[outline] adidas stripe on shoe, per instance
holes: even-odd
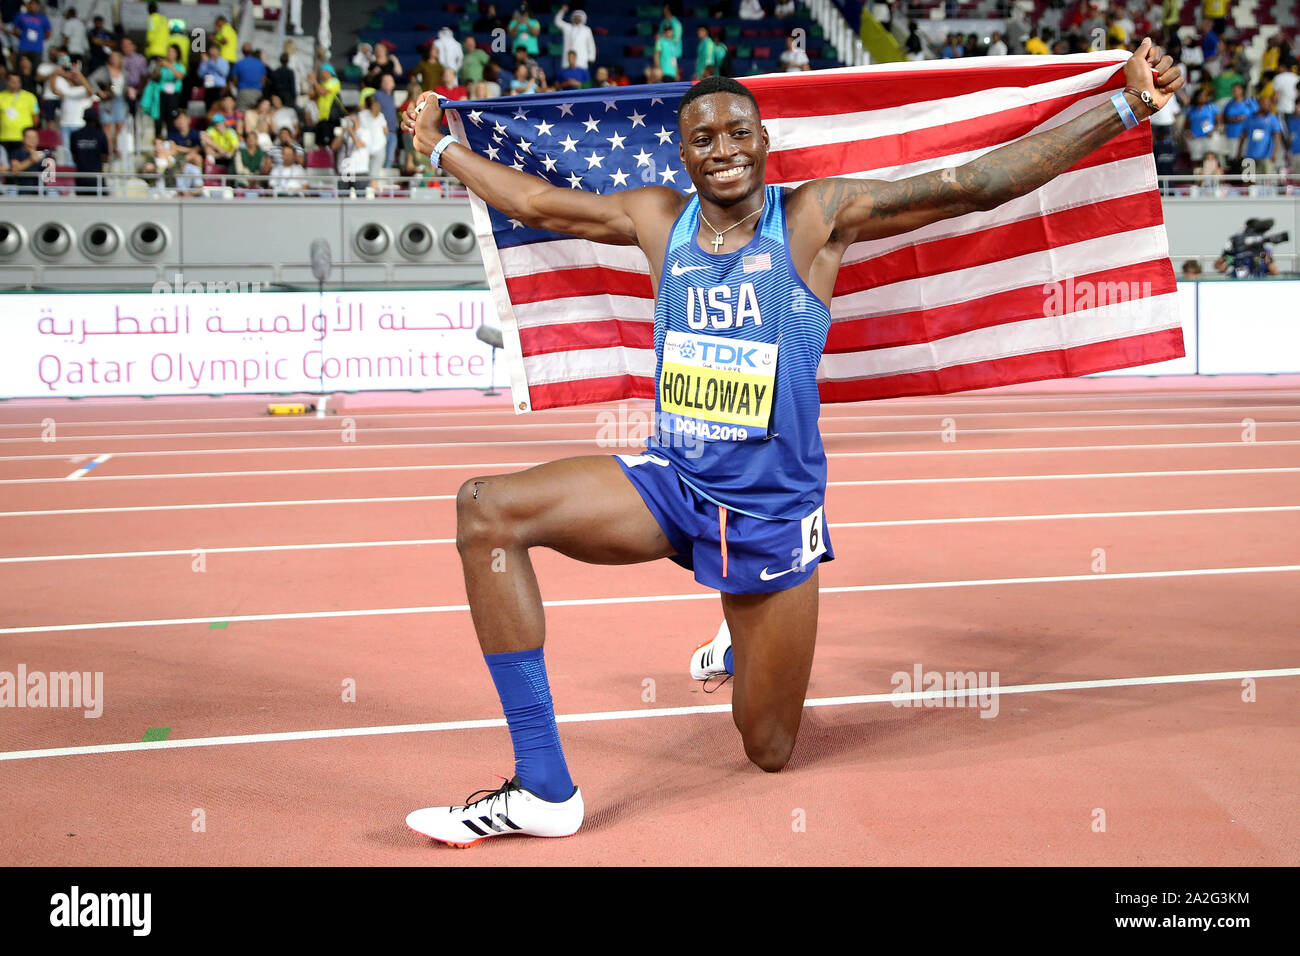
[[[725,658],[727,650],[731,648],[732,643],[729,629],[724,619],[714,639],[696,648],[690,662],[690,672],[692,679],[703,681],[713,677],[726,675]]]
[[[516,834],[543,837],[562,837],[572,835],[582,824],[585,812],[582,795],[577,787],[567,800],[560,802],[547,801],[521,786],[516,776],[494,791],[480,791],[470,796],[464,805],[425,808],[414,811],[406,817],[406,825],[414,831],[435,840],[457,847],[468,847],[490,837]]]

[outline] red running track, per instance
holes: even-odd
[[[464,852],[431,844],[402,825],[410,808],[459,800],[511,770],[510,744],[500,710],[472,634],[454,543],[454,491],[465,478],[569,455],[610,452],[609,439],[636,439],[646,405],[558,410],[520,418],[479,396],[335,396],[330,417],[269,418],[259,398],[3,403],[0,414],[0,671],[102,673],[102,716],[70,708],[0,708],[6,812],[0,816],[0,862],[11,864],[823,864],[1298,864],[1300,721],[1300,380],[1274,377],[1210,381],[1084,380],[953,396],[826,407],[822,422],[831,464],[827,511],[839,559],[823,568],[821,630],[803,729],[790,766],[773,776],[748,765],[727,712],[730,687],[708,696],[684,672],[688,653],[721,619],[717,600],[672,563],[593,569],[544,552],[534,558],[548,609],[550,676],[569,762],[588,803],[587,825],[570,840],[496,839]],[[898,706],[886,696],[917,668],[996,678],[1000,693],[958,706]]]

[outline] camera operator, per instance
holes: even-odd
[[[1278,275],[1278,270],[1272,255],[1272,244],[1289,241],[1289,234],[1284,231],[1268,234],[1274,223],[1273,219],[1248,219],[1243,232],[1230,237],[1222,255],[1215,262],[1216,270],[1233,278],[1261,278]]]

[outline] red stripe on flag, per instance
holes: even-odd
[[[931,68],[877,75],[869,79],[860,74],[815,73],[792,79],[787,75],[746,78],[739,80],[756,95],[762,117],[801,117],[823,116],[866,109],[887,109],[1010,87],[1023,88],[1078,76],[1083,72],[1077,63],[1046,63],[981,69],[959,68]],[[1123,62],[1113,64],[1116,75],[1095,89],[1122,88]],[[1094,69],[1102,69],[1108,65],[1103,62],[1094,64]],[[864,92],[870,89],[870,99],[865,101]]]
[[[570,296],[587,296],[604,294],[635,296],[651,299],[653,292],[648,272],[632,272],[600,266],[559,269],[532,274],[507,277],[506,283],[512,303],[517,304],[554,300]]]
[[[528,356],[596,348],[622,347],[654,349],[653,322],[603,318],[580,323],[564,323],[520,328],[519,332],[523,356]]]
[[[768,154],[766,175],[774,182],[794,181],[841,175],[850,172],[905,165],[980,149],[1003,145],[1027,135],[1038,126],[1078,101],[1096,96],[1097,90],[1084,92],[937,126],[912,129],[871,138],[778,150]],[[1149,124],[1141,124],[1110,141],[1109,146],[1127,139],[1140,139],[1150,144]]]
[[[1049,379],[1081,376],[1098,372],[1175,359],[1185,355],[1181,327],[1075,347],[1070,349],[1045,351],[929,371],[881,377],[818,383],[822,402],[845,402],[909,396],[943,394]]]
[[[951,236],[903,247],[878,257],[842,267],[836,279],[833,296],[839,296],[900,282],[1008,260],[1015,257],[1092,239],[1159,225],[1164,221],[1159,194],[1148,192],[1096,202],[1024,220],[1003,224],[968,234]]]
[[[653,378],[627,375],[585,379],[529,386],[529,397],[532,410],[614,401],[630,398],[654,398],[654,383]]]
[[[936,308],[850,319],[839,319],[832,323],[824,352],[830,354],[889,348],[933,341],[964,332],[1096,307],[1098,289],[1106,293],[1108,302],[1117,282],[1128,293],[1136,283],[1140,294],[1128,297],[1127,301],[1175,292],[1177,286],[1171,262],[1166,258],[1076,276],[1064,283],[1037,284]],[[1053,296],[1059,297],[1063,307],[1049,312],[1054,305]]]

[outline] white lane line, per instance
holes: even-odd
[[[272,422],[251,421],[246,418],[186,419],[132,422],[81,422],[59,423],[60,441],[83,439],[91,440],[154,439],[279,435],[322,435],[337,431],[339,418],[326,425],[303,428],[287,428]],[[620,417],[610,419],[606,417],[616,411],[616,407],[590,406],[581,419],[560,420],[536,418],[504,423],[474,423],[398,426],[371,426],[370,430],[384,433],[456,431],[471,428],[477,431],[496,429],[526,429],[588,426],[637,425],[654,413],[648,401],[645,406],[625,409]],[[1046,416],[1138,415],[1164,415],[1208,412],[1233,415],[1270,410],[1298,411],[1296,403],[1232,406],[1185,406],[1166,408],[1121,408],[971,412],[953,413],[975,418],[1018,418]],[[267,427],[235,431],[149,432],[109,435],[66,435],[67,428],[98,425],[195,424],[208,421],[263,425]],[[876,414],[828,414],[824,410],[819,422],[823,428],[831,422],[932,420],[941,417],[938,413]],[[355,421],[376,418],[428,417],[437,413],[373,416],[336,413]],[[0,423],[0,428],[29,428],[34,432],[41,427],[36,423]],[[39,435],[0,438],[0,442],[27,442],[39,440]],[[318,401],[316,419],[326,418],[323,401]],[[582,408],[562,410],[579,413]],[[1238,419],[1224,424],[1241,424]]]
[[[339,549],[400,547],[454,544],[456,539],[452,538],[400,539],[381,541],[343,542],[260,546],[200,547],[177,549],[33,556],[27,557],[0,557],[0,564],[52,562],[56,561],[129,558],[137,557],[190,556],[197,554],[220,554],[326,550]]]
[[[825,587],[818,589],[821,595],[869,592],[946,589],[970,587],[1150,579],[1248,574],[1300,572],[1300,565],[1266,566],[1084,574],[1037,577],[1026,577]],[[293,612],[244,615],[210,615],[206,617],[106,622],[0,628],[0,635],[198,624],[206,624],[213,621],[242,622],[338,618],[464,612],[470,608],[465,604],[395,608]],[[552,600],[543,601],[544,607],[573,607],[656,603],[716,599],[716,591],[694,593]]]
[[[932,449],[884,450],[857,452],[827,452],[827,458],[892,457],[906,456],[982,454],[1022,454],[1027,453],[1126,450],[1153,450],[1203,448],[1250,448],[1258,446],[1300,446],[1300,439],[1256,440],[1251,441],[1165,442],[1093,445],[980,447],[976,448],[948,446]],[[279,446],[215,449],[140,451],[119,451],[113,455],[117,458],[212,454],[234,454],[250,452],[267,452],[318,451],[331,446]],[[339,446],[351,451],[367,450],[424,449],[440,447],[443,443],[395,443],[376,445],[354,444]],[[0,462],[55,460],[78,457],[66,452],[61,454],[50,454],[23,456],[0,456]],[[595,443],[611,452],[641,450],[645,441],[628,438],[618,443]],[[494,467],[501,463],[486,463],[475,467]],[[839,434],[822,432],[822,438]]]
[[[945,525],[1010,522],[1177,516],[1192,516],[1261,513],[1300,512],[1300,505],[1283,505],[1190,509],[1065,513],[860,521],[833,521],[829,526],[837,529]],[[379,548],[455,544],[456,538],[435,538],[256,546],[204,547],[197,546],[179,549],[0,557],[0,564],[174,556],[191,556],[197,553],[220,554],[323,550],[357,548]]]
[[[326,445],[244,446],[232,448],[163,450],[137,450],[130,453],[137,455],[179,454],[216,454],[299,451],[350,450],[358,447],[375,448],[443,448],[488,447],[503,445],[556,445],[609,443],[598,435],[547,439],[501,439],[477,441],[413,442],[374,444],[334,441]],[[1033,432],[1092,432],[1125,430],[1194,429],[1216,428],[1240,430],[1243,424],[1239,419],[1221,422],[1116,424],[1094,425],[1053,425],[993,428],[957,428],[956,433],[962,435],[1010,435]],[[113,435],[93,436],[92,441],[180,439],[262,436],[267,432],[200,432],[150,435]],[[935,427],[924,429],[893,429],[881,431],[838,431],[822,430],[823,437],[862,438],[940,436],[944,429],[936,422]],[[1300,420],[1264,420],[1255,423],[1256,428],[1280,426],[1300,426]],[[0,439],[0,442],[32,442],[41,440],[36,437]],[[596,422],[577,423],[587,430],[610,427]],[[332,434],[322,428],[292,433]],[[23,456],[30,458],[66,457],[70,452],[59,455]],[[466,425],[467,429],[479,431],[483,426]],[[423,430],[402,428],[381,431]],[[521,427],[519,431],[532,431]]]
[[[114,753],[374,736],[507,727],[504,717],[424,723],[262,733],[62,747],[0,752],[0,761],[8,761]],[[805,699],[804,707],[831,707],[953,699],[984,700],[991,696],[1229,681],[1300,676],[1300,668],[1263,669],[1050,682],[992,687],[901,693],[882,693]],[[566,724],[731,713],[731,703],[555,715],[557,723]]]
[[[0,512],[0,517],[51,516],[140,512],[244,508],[328,505],[343,504],[348,505],[359,504],[453,500],[456,496],[452,494],[436,495],[371,497],[319,499],[299,499],[177,504],[167,505],[126,506],[91,508],[37,510]]]
[[[1169,476],[1233,475],[1297,472],[1300,467],[1273,467],[1265,468],[1221,469],[1090,473],[1030,475],[1012,475],[854,480],[828,482],[828,486],[890,485],[977,482],[999,481],[1064,480]],[[224,477],[253,477],[283,475],[317,475],[339,473],[359,473],[436,470],[481,470],[487,468],[529,467],[538,463],[504,462],[506,463],[432,465],[364,466],[333,468],[291,469],[127,475],[104,475],[97,478],[97,483],[112,481],[180,479]],[[0,479],[0,485],[47,483],[66,480],[62,478],[24,478],[20,479]]]
[[[79,468],[66,476],[64,480],[73,480],[81,478],[92,469],[114,457],[110,454],[101,454],[85,465]],[[57,456],[48,456],[52,458]]]

